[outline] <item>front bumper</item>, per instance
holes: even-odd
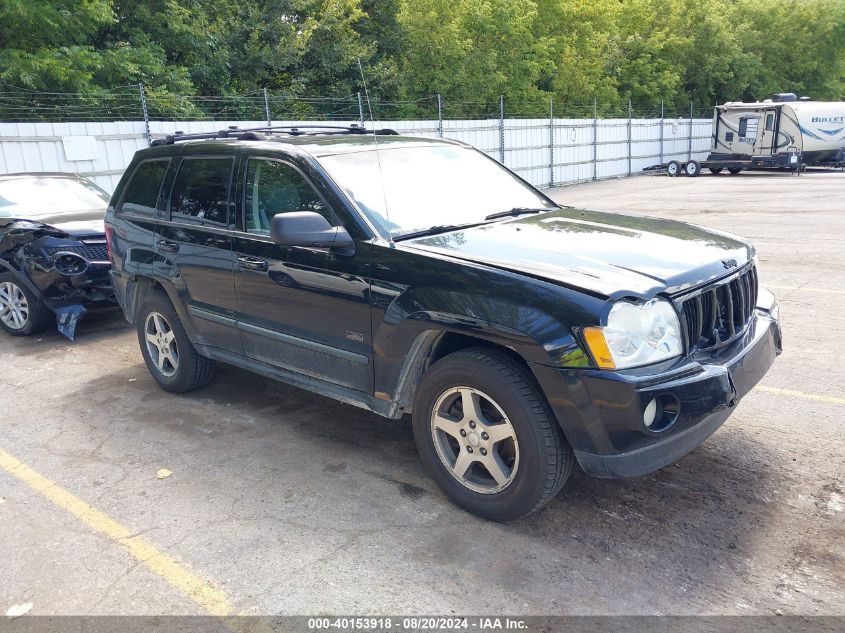
[[[647,474],[672,463],[696,447],[719,428],[729,416],[737,402],[759,382],[781,350],[781,334],[775,309],[771,311],[758,310],[745,335],[711,358],[687,361],[656,374],[640,371],[554,370],[558,384],[554,388],[555,376],[534,366],[535,373],[549,397],[550,402],[583,470],[596,477],[629,477]],[[677,408],[672,422],[660,431],[652,431],[643,423],[643,413],[651,399],[671,401]]]

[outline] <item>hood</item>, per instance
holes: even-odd
[[[739,237],[677,221],[567,208],[551,212],[400,242],[401,246],[443,254],[529,275],[612,298],[631,296],[649,298],[659,293],[674,294],[706,283],[740,268],[754,257],[753,247]]]
[[[98,236],[102,237],[105,233],[104,223],[105,209],[93,209],[70,212],[65,212],[54,216],[46,215],[37,217],[37,221],[65,232],[71,236],[78,238]]]

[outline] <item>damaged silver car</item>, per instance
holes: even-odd
[[[61,333],[73,340],[77,322],[89,308],[114,306],[114,297],[109,277],[110,266],[103,220],[110,196],[91,181],[76,175],[61,173],[20,173],[0,176],[0,327],[11,335],[26,336],[42,330],[54,322]]]

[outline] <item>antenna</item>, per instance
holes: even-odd
[[[360,57],[357,59],[368,108],[375,147],[376,159],[379,172],[379,177],[382,183],[382,196],[387,223],[386,227],[390,227],[390,215],[386,192],[384,186],[382,165],[381,163],[378,138],[375,127],[371,103]],[[386,229],[389,233],[389,228]]]
[[[374,123],[373,114],[367,86],[364,74],[360,57],[358,57],[357,60],[364,90],[364,92],[367,103],[371,123],[371,127],[375,128]]]

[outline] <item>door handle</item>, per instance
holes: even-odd
[[[165,240],[159,240],[155,243],[161,251],[167,252],[174,253],[178,252],[179,248],[179,244],[177,243]]]
[[[268,262],[262,259],[245,256],[239,256],[237,260],[241,268],[251,270],[266,272],[268,269]]]

